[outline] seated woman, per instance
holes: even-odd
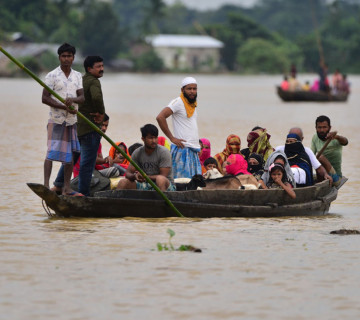
[[[287,179],[291,185],[295,188],[296,184],[293,173],[287,158],[285,154],[281,151],[274,151],[269,157],[266,162],[264,168],[264,172],[259,181],[260,184],[263,189],[267,189],[267,187],[266,186],[270,178],[270,166],[274,163],[280,163],[284,168],[286,173]]]
[[[264,164],[263,157],[260,155],[256,153],[251,153],[248,160],[248,170],[258,181],[260,180],[262,175],[264,172]]]
[[[313,185],[313,172],[311,162],[305,150],[300,137],[296,134],[292,133],[287,135],[286,143],[284,150],[290,165],[292,169],[297,171],[299,176],[297,181],[297,187],[302,187],[309,186]]]
[[[251,153],[255,153],[260,154],[263,158],[265,162],[269,156],[274,150],[269,141],[271,136],[267,132],[265,128],[258,127],[254,127],[247,137],[248,147],[240,151],[245,157],[247,161]]]
[[[241,145],[241,141],[239,136],[232,134],[227,137],[226,142],[226,146],[224,150],[214,156],[217,162],[217,167],[218,171],[222,174],[224,174],[223,169],[223,165],[224,163],[230,155],[235,154],[240,154]]]
[[[224,163],[223,168],[223,172],[227,175],[232,175],[237,177],[243,186],[245,184],[250,184],[255,185],[257,188],[259,184],[255,177],[247,170],[248,165],[246,161],[242,155],[238,154],[231,154]]]
[[[284,167],[279,163],[273,163],[270,167],[269,169],[270,173],[270,178],[267,184],[267,188],[269,189],[278,188],[284,189],[289,196],[294,199],[296,198],[296,195],[291,184],[289,183]]]
[[[211,157],[211,145],[209,140],[205,138],[203,138],[199,140],[199,142],[201,150],[199,154],[199,157],[202,168],[202,174],[203,174],[208,170],[206,170],[204,165],[204,161]]]
[[[109,155],[113,160],[113,167],[117,168],[120,174],[120,175],[124,175],[128,167],[130,162],[118,151],[112,146],[109,151]],[[116,145],[130,157],[127,146],[122,142],[117,142]]]

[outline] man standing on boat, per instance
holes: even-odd
[[[173,183],[171,155],[167,148],[158,144],[158,131],[157,127],[151,124],[148,124],[141,128],[142,139],[144,143],[144,146],[137,148],[132,155],[132,159],[148,176],[159,188],[162,191],[175,191],[176,189]],[[120,180],[117,189],[127,189],[150,190],[154,190],[153,188],[135,168],[131,163],[129,165],[125,174],[125,179]]]
[[[316,134],[313,136],[311,144],[311,150],[315,153],[319,152],[323,147],[327,140],[331,140],[326,148],[323,152],[323,156],[320,156],[319,160],[332,177],[335,183],[341,179],[342,177],[341,162],[342,164],[342,147],[348,145],[348,138],[338,135],[336,131],[331,132],[331,126],[329,117],[322,115],[317,118],[315,122]]]
[[[80,112],[100,128],[104,118],[105,110],[101,86],[99,79],[103,76],[104,70],[103,59],[99,56],[87,56],[84,61],[85,74],[83,77],[84,92],[85,100],[79,107]],[[77,133],[80,144],[80,168],[78,177],[79,177],[79,191],[82,195],[89,196],[90,194],[90,185],[94,168],[96,163],[97,153],[99,147],[101,136],[80,117],[78,121]],[[61,168],[54,183],[55,191],[59,191],[62,188],[64,180],[64,176],[62,173]],[[79,153],[74,156],[74,162],[76,163]]]
[[[47,128],[48,134],[48,148],[46,158],[44,164],[44,185],[49,188],[49,182],[51,174],[53,161],[59,161],[63,163],[61,168],[63,184],[62,194],[67,195],[73,195],[78,194],[69,188],[73,165],[73,152],[79,152],[80,148],[77,133],[77,103],[84,103],[84,94],[81,74],[71,68],[76,51],[75,47],[65,43],[59,47],[58,51],[60,66],[48,73],[45,79],[45,83],[65,100],[65,105],[54,97],[44,88],[42,95],[42,102],[50,107],[49,119]],[[76,110],[68,108],[72,105]]]
[[[169,105],[160,112],[156,119],[160,127],[164,133],[172,143],[171,148],[172,163],[174,178],[180,178],[184,177],[189,178],[197,174],[201,174],[201,165],[198,154],[200,150],[199,138],[197,122],[197,81],[192,77],[187,77],[182,80],[180,97],[177,98],[171,101]],[[166,119],[172,115],[172,119],[174,134],[169,129]]]

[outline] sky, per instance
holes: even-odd
[[[225,4],[232,4],[244,7],[250,7],[254,5],[257,1],[258,0],[164,0],[164,2],[168,4],[172,4],[176,2],[177,1],[182,2],[185,6],[199,10],[217,9],[218,8]]]

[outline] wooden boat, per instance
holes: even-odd
[[[349,94],[344,93],[340,93],[336,95],[331,94],[320,91],[315,92],[313,91],[286,91],[282,90],[278,85],[277,87],[277,92],[279,96],[282,100],[287,102],[292,101],[298,101],[333,102],[343,102],[347,101],[348,95]]]
[[[328,181],[323,181],[312,186],[303,188],[294,189],[297,195],[296,199],[291,199],[283,189],[252,190],[201,190],[166,192],[165,194],[174,205],[186,218],[241,217],[261,217],[294,216],[325,215],[329,210],[330,205],[337,197],[338,189],[329,185]],[[82,217],[111,218],[135,217],[148,218],[163,218],[177,216],[158,194],[154,191],[126,190],[112,190],[96,192],[94,197],[60,196],[40,184],[28,183],[30,189],[45,201],[45,209],[53,209],[54,215],[62,217]]]

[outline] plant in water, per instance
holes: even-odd
[[[180,245],[180,247],[176,249],[174,247],[171,241],[171,239],[175,236],[175,232],[171,229],[170,228],[166,230],[169,235],[169,239],[168,244],[165,243],[163,244],[159,242],[157,243],[157,247],[158,251],[185,251],[202,252],[201,249],[193,247],[192,245]]]

